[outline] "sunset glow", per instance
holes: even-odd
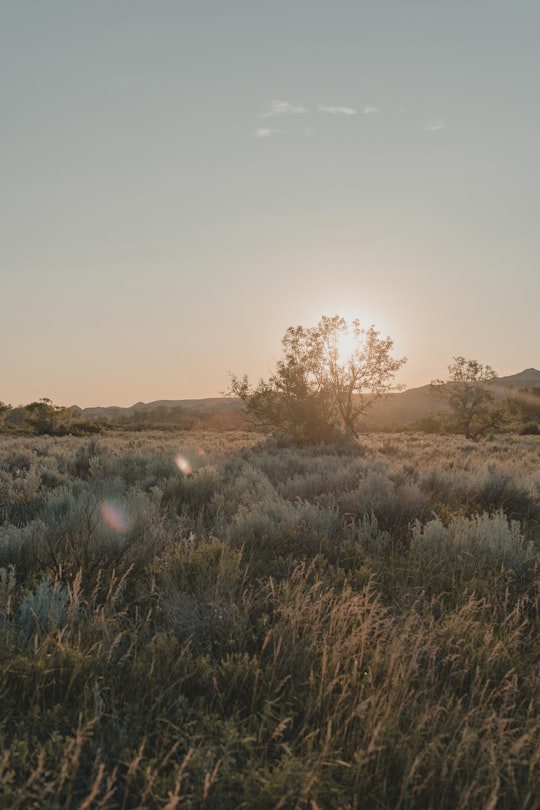
[[[347,332],[340,335],[337,342],[337,347],[340,363],[346,365],[351,359],[357,344],[354,334],[353,327],[349,322]]]
[[[394,339],[396,355],[409,357],[398,378],[409,388],[443,375],[452,355],[478,357],[504,375],[539,365],[537,303],[540,298],[540,234],[537,223],[540,164],[537,157],[540,4],[470,3],[329,3],[317,0],[217,3],[106,3],[26,0],[4,4],[0,34],[1,143],[3,207],[0,276],[4,307],[0,321],[2,355],[0,401],[16,406],[46,397],[64,406],[131,406],[135,403],[216,397],[228,387],[229,371],[243,370],[254,380],[264,378],[280,350],[280,338],[290,325],[315,323],[324,314],[356,318]]]

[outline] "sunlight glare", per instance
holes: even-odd
[[[353,328],[351,323],[347,321],[347,332],[339,335],[337,342],[338,359],[341,364],[347,364],[349,361],[354,351],[355,345],[355,340]]]

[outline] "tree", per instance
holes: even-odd
[[[463,433],[468,438],[476,439],[488,430],[497,426],[500,421],[500,414],[496,404],[494,392],[487,385],[497,377],[496,373],[490,365],[485,366],[474,360],[467,360],[461,356],[456,356],[448,367],[449,373],[447,380],[436,379],[431,382],[431,392],[437,398],[446,402],[450,410],[451,425],[456,430]]]
[[[394,391],[400,390],[404,386],[394,384],[393,379],[396,373],[406,362],[406,358],[394,359],[391,355],[393,340],[389,337],[381,338],[372,324],[367,330],[362,328],[358,319],[354,320],[349,327],[344,319],[337,316],[331,318],[323,317],[316,328],[322,351],[323,364],[328,370],[330,392],[337,408],[340,421],[342,425],[356,435],[359,421],[376,402]]]
[[[12,409],[10,405],[4,403],[4,402],[0,401],[0,431],[5,425],[6,419]]]
[[[259,425],[283,433],[290,433],[298,440],[306,442],[328,441],[341,429],[358,436],[358,422],[377,400],[402,387],[393,383],[394,374],[406,362],[405,358],[395,359],[390,355],[394,343],[389,337],[381,338],[373,326],[363,329],[357,319],[349,326],[343,317],[322,317],[316,327],[295,326],[288,328],[282,340],[283,356],[276,364],[275,372],[267,381],[261,380],[255,389],[250,388],[247,376],[239,378],[232,374],[231,393],[242,398],[246,405],[248,413]]]
[[[25,406],[24,406],[26,422],[30,425],[36,434],[44,435],[42,434],[57,435],[67,432],[66,423],[69,419],[70,415],[69,409],[55,405],[49,398],[42,398]]]

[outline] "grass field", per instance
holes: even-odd
[[[0,806],[8,808],[122,808],[225,808],[379,809],[540,809],[540,437],[506,435],[474,444],[458,437],[411,434],[370,435],[351,447],[282,447],[249,433],[139,434],[96,438],[0,437]]]

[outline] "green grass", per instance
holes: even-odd
[[[372,436],[351,448],[281,448],[246,434],[139,435],[104,439],[0,437],[0,806],[8,808],[125,808],[256,808],[349,809],[540,808],[540,440],[534,436],[506,436],[473,445],[458,438],[415,435]],[[124,521],[114,529],[107,523],[103,503],[113,503]],[[187,478],[174,461],[179,452],[194,470]]]

